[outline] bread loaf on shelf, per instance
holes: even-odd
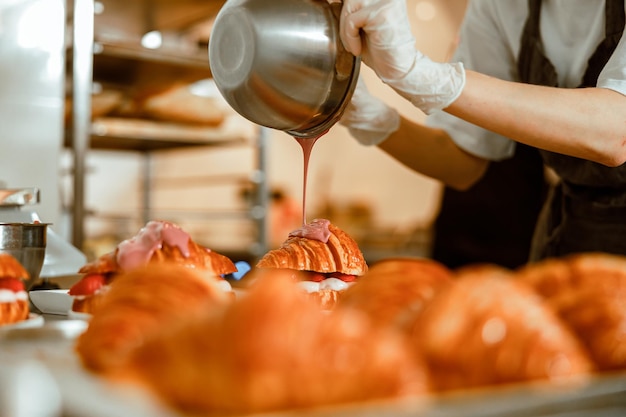
[[[225,119],[225,112],[220,103],[214,98],[194,94],[189,85],[184,84],[172,86],[166,90],[147,96],[140,102],[141,114],[147,117],[159,120],[202,125],[209,126],[219,126]]]

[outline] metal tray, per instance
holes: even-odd
[[[370,402],[312,409],[275,412],[254,415],[260,417],[292,417],[304,415],[310,417],[485,417],[609,417],[626,415],[626,372],[597,374],[588,379],[566,384],[541,382],[474,389],[429,397],[404,400],[374,401]],[[50,373],[62,400],[63,414],[75,417],[103,417],[127,415],[138,417],[187,417],[168,409],[140,388],[122,384],[113,384],[87,372],[82,368],[73,350],[74,341],[86,328],[88,323],[81,320],[49,320],[41,327],[0,330],[0,386],[5,367],[31,366],[34,361],[44,367]],[[0,395],[0,411],[6,407]]]

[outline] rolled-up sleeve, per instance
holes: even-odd
[[[626,96],[626,36],[623,34],[621,39],[616,49],[598,77],[597,85],[598,87],[610,89],[618,92]]]

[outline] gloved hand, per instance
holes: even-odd
[[[339,124],[347,127],[351,135],[360,143],[367,146],[371,146],[376,145],[382,142],[398,129],[400,124],[400,116],[398,112],[384,103],[383,101],[371,95],[362,79],[359,77],[356,87],[351,100],[346,108],[342,117],[339,121]]]
[[[416,49],[408,18],[405,0],[344,0],[340,22],[340,35],[345,48],[356,56],[361,55],[363,62],[374,70],[380,79],[427,114],[446,108],[458,98],[465,84],[465,70],[461,63],[450,64],[434,62]]]

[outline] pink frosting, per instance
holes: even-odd
[[[331,234],[329,229],[330,221],[326,219],[314,219],[313,221],[305,225],[300,228],[289,233],[289,237],[300,237],[320,241],[326,244]]]
[[[150,221],[141,229],[137,235],[118,244],[117,258],[117,262],[123,271],[147,264],[155,251],[163,247],[163,243],[171,246],[178,247],[184,257],[189,257],[189,248],[188,244],[190,239],[189,235],[176,225],[172,223],[164,221]]]

